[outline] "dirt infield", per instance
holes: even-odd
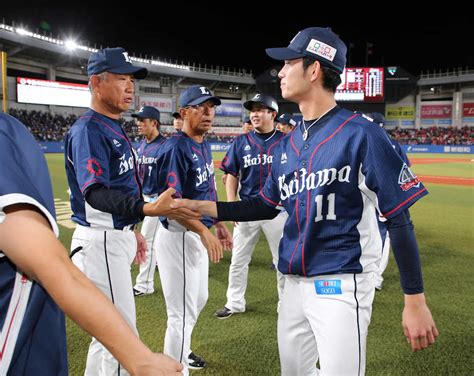
[[[418,174],[418,178],[424,183],[431,183],[444,184],[455,185],[470,186],[474,186],[474,179],[470,178],[457,177],[441,176],[419,175]]]

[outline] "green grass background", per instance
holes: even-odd
[[[473,250],[474,242],[474,188],[435,184],[427,184],[430,194],[418,202],[411,211],[420,248],[427,299],[441,334],[436,344],[425,351],[412,353],[403,335],[400,323],[403,301],[397,270],[392,256],[385,274],[384,289],[376,294],[368,339],[366,375],[474,375],[474,254]],[[215,310],[222,307],[226,300],[227,274],[231,255],[227,253],[221,263],[210,265],[209,282],[209,301],[200,316],[193,335],[193,350],[208,361],[208,367],[203,370],[190,372],[197,375],[278,375],[280,371],[276,337],[276,306],[277,300],[275,272],[271,268],[271,254],[262,234],[251,261],[247,294],[247,312],[221,321],[211,316]],[[158,274],[154,274],[156,294],[138,298],[136,302],[138,328],[142,339],[153,351],[162,351],[166,322],[166,314]],[[74,376],[83,374],[89,341],[89,336],[68,319],[67,328],[70,375]],[[454,161],[448,164],[414,165],[414,171],[419,174],[473,177],[472,163]],[[47,155],[56,198],[68,200],[62,155]],[[412,154],[409,158],[473,158],[469,155],[452,156]],[[72,231],[61,226],[61,240],[68,249]],[[216,170],[220,199],[226,199],[220,178],[220,170]],[[214,160],[220,160],[224,153],[215,153]],[[134,279],[138,271],[135,265],[131,270]]]

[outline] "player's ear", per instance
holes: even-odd
[[[184,108],[180,108],[179,111],[181,118],[184,120],[186,112],[186,109]]]
[[[100,77],[97,75],[92,75],[89,79],[89,89],[90,87],[91,91],[96,90],[97,87],[100,81]]]
[[[308,66],[308,70],[310,70],[311,74],[311,78],[310,76],[311,81],[316,81],[321,74],[321,65],[319,61],[317,60],[315,60],[313,64],[309,67]]]

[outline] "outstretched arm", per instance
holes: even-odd
[[[5,208],[6,218],[0,226],[0,248],[11,261],[29,277],[39,282],[47,291],[64,312],[89,333],[103,343],[128,371],[135,375],[179,375],[182,368],[180,364],[162,354],[154,354],[142,343],[112,304],[71,262],[66,251],[62,245],[55,237],[47,220],[32,206],[19,204],[10,206]]]
[[[423,291],[423,282],[418,247],[412,224],[408,210],[405,211],[388,221],[388,227],[394,254],[400,274],[402,288],[405,294],[405,305],[403,313],[402,325],[405,336],[411,345],[413,351],[418,351],[423,349],[434,343],[436,338],[439,334],[438,330],[427,305]]]

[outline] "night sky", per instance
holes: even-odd
[[[151,11],[151,7],[143,5],[137,8],[131,7],[145,2],[129,2],[127,7],[119,6],[113,9],[97,8],[82,1],[80,5],[65,6],[37,0],[30,7],[14,8],[14,2],[1,5],[0,16],[8,23],[24,24],[33,32],[45,20],[54,36],[66,39],[71,35],[80,41],[104,46],[122,46],[134,55],[145,54],[160,58],[184,60],[209,65],[242,68],[259,73],[275,64],[264,52],[264,48],[285,46],[300,29],[312,26],[330,26],[351,47],[350,66],[365,66],[367,59],[370,66],[401,66],[414,75],[434,69],[474,68],[474,16],[457,8],[452,11],[445,5],[439,8],[432,6],[418,12],[411,10],[409,4],[404,5],[398,2],[386,3],[390,11],[380,12],[380,5],[356,4],[345,8],[339,7],[338,14],[322,9],[322,2],[314,2],[315,6],[281,7],[267,6],[262,2],[224,2],[213,4],[209,2],[195,2],[191,6],[182,1],[173,1],[163,4],[156,2],[159,11]],[[366,56],[366,47],[368,43],[372,45],[370,55]],[[165,4],[176,4],[174,8]],[[295,5],[301,2],[287,2]]]

